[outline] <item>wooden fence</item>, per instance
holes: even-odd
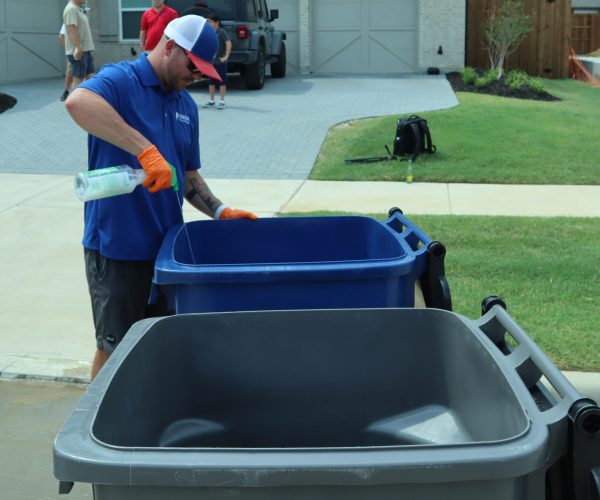
[[[600,49],[600,14],[580,14],[576,15],[572,15],[571,22],[571,43],[577,54],[588,54]]]
[[[573,45],[578,53],[587,53],[600,48],[600,15],[573,15],[571,11],[571,0],[523,0],[525,12],[534,16],[533,30],[521,43],[516,51],[506,59],[505,70],[517,69],[522,70],[533,76],[540,76],[548,78],[568,78],[568,58],[569,42]],[[467,32],[466,65],[479,68],[490,68],[488,55],[484,48],[485,39],[481,27],[491,8],[502,5],[506,0],[467,0]]]

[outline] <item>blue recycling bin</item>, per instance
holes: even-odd
[[[182,313],[298,309],[413,307],[415,283],[428,269],[432,239],[397,209],[386,222],[362,216],[287,217],[277,218],[196,221],[173,227],[166,235],[157,258],[154,277],[154,292],[163,292],[172,313]]]

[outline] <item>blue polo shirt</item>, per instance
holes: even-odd
[[[181,208],[183,201],[184,171],[200,169],[198,113],[197,106],[187,91],[164,93],[159,80],[144,53],[135,62],[126,61],[106,66],[93,78],[79,85],[98,94],[106,100],[130,126],[138,131],[155,145],[168,162],[175,167],[180,188],[178,192],[168,189],[152,194],[139,185],[133,193],[86,202],[84,212],[85,222],[83,244],[86,248],[99,251],[105,257],[120,260],[154,260],[166,232],[172,225],[182,222]],[[88,164],[90,170],[125,164],[135,168],[141,168],[136,157],[113,145],[94,136],[88,135]]]

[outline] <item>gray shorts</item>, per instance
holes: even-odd
[[[67,60],[71,63],[72,67],[72,71],[73,77],[83,80],[88,75],[95,73],[95,69],[93,57],[90,51],[88,51],[83,53],[82,57],[79,61],[75,59],[73,55],[67,55]]]
[[[103,256],[97,251],[84,249],[84,254],[87,280],[91,300],[97,347],[111,354],[115,348],[135,322],[150,317],[159,316],[167,314],[164,302],[160,300],[155,304],[149,305],[148,302],[155,265],[154,261],[124,261],[109,259]]]

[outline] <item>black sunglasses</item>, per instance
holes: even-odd
[[[193,74],[202,75],[202,73],[194,64],[189,57],[185,49],[182,47],[176,44],[179,49],[184,53],[188,61],[187,69]]]

